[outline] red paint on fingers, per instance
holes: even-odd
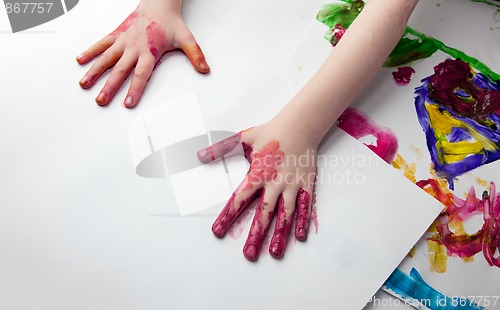
[[[254,199],[260,195],[260,191],[257,191],[250,196],[246,199],[240,202],[239,205],[235,205],[235,202],[238,191],[236,191],[231,197],[220,214],[219,215],[212,226],[212,231],[216,237],[220,238],[224,237],[240,214]]]
[[[85,75],[80,81],[79,83],[80,85],[83,89],[87,89],[91,87],[94,83],[97,77],[97,74],[94,74],[90,76]]]
[[[310,195],[306,190],[300,189],[298,194],[296,203],[297,207],[297,215],[295,231],[295,235],[297,240],[301,241],[305,241],[307,238],[310,222]]]
[[[267,204],[264,200],[264,189],[261,198],[257,207],[253,222],[247,239],[245,245],[243,249],[243,253],[246,258],[251,261],[255,261],[258,259],[263,242],[271,223],[271,221],[274,215],[274,211],[267,211]]]
[[[284,254],[287,243],[288,237],[291,231],[293,215],[291,214],[287,214],[285,208],[285,204],[283,196],[280,196],[278,207],[278,211],[275,229],[271,242],[269,249],[269,253],[275,258],[281,258]]]

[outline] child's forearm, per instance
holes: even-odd
[[[293,133],[298,139],[307,140],[311,143],[318,144],[340,115],[361,91],[379,68],[395,46],[403,34],[406,24],[418,0],[369,0],[360,14],[349,28],[318,71],[313,77],[294,97],[275,118],[275,121],[293,124]]]

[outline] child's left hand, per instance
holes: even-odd
[[[259,197],[259,201],[243,252],[246,258],[251,261],[256,261],[260,253],[261,247],[273,218],[276,213],[276,224],[270,244],[269,251],[274,258],[279,258],[283,256],[294,218],[295,218],[295,238],[301,241],[306,240],[309,228],[316,176],[316,155],[317,145],[299,137],[286,129],[283,125],[276,121],[271,122],[243,131],[198,152],[198,157],[202,162],[206,163],[220,158],[242,143],[245,154],[250,163],[250,169],[242,182],[232,195],[224,208],[212,226],[213,233],[219,238],[223,238],[242,211],[254,200]]]

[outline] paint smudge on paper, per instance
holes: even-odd
[[[411,75],[416,72],[415,71],[412,67],[406,66],[402,67],[398,67],[397,71],[393,72],[392,71],[393,78],[396,84],[400,86],[404,86],[408,85],[411,81]]]
[[[446,272],[447,268],[447,259],[446,250],[445,246],[431,239],[427,239],[428,255],[428,260],[430,264],[430,271],[436,272],[438,273],[442,273]]]
[[[377,125],[361,112],[353,108],[347,108],[338,120],[338,127],[340,128],[353,137],[357,139],[372,135],[376,138],[376,145],[370,144],[364,144],[385,161],[389,163],[393,160],[398,148],[398,142],[394,133],[388,128],[384,128]]]
[[[444,204],[446,208],[440,215],[436,221],[436,225],[437,233],[434,233],[429,239],[446,247],[448,256],[457,256],[462,258],[469,259],[481,251],[489,265],[493,266],[500,267],[500,257],[495,257],[496,250],[500,248],[500,194],[496,193],[495,186],[492,182],[490,185],[490,191],[484,191],[481,198],[477,198],[474,187],[471,187],[466,199],[461,199],[456,196],[443,184],[434,179],[417,181],[417,185]],[[483,227],[473,234],[466,233],[463,227],[463,222],[468,220],[476,215],[482,215],[484,220]]]
[[[479,2],[494,6],[499,7],[500,7],[500,1],[498,0],[470,0],[473,2]]]
[[[346,29],[342,26],[338,24],[331,30],[331,32],[330,37],[331,35],[330,43],[333,45],[331,46],[336,46],[340,41],[340,40],[345,33]]]
[[[479,310],[484,308],[469,300],[457,297],[452,298],[433,288],[426,282],[415,268],[412,268],[409,275],[398,269],[396,269],[386,281],[384,287],[397,296],[407,301],[407,304],[418,308],[424,307],[433,310],[451,309],[470,310]]]
[[[365,5],[363,1],[359,0],[342,0],[345,2],[341,2],[324,6],[317,16],[317,20],[321,21],[330,27],[330,30],[325,34],[325,38],[334,46],[338,43],[345,32],[359,14]]]
[[[458,60],[447,60],[435,67],[435,74],[423,80],[423,84],[415,90],[415,106],[418,118],[426,136],[428,148],[436,171],[439,176],[447,179],[453,189],[453,179],[462,174],[485,164],[498,160],[500,156],[500,81],[496,82],[490,80],[480,73],[475,73],[467,63]]]

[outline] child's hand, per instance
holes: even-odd
[[[96,100],[99,105],[104,106],[110,102],[127,77],[134,71],[128,93],[124,101],[125,107],[131,108],[136,106],[143,92],[156,64],[164,53],[180,48],[187,56],[196,70],[201,73],[208,73],[210,69],[201,50],[192,34],[182,18],[180,12],[180,4],[170,6],[156,0],[150,1],[143,0],[136,10],[114,31],[93,45],[86,51],[77,57],[77,63],[85,64],[101,53],[103,54],[95,61],[90,69],[80,81],[81,87],[86,89],[91,87],[108,68],[114,67],[108,79]]]
[[[212,232],[221,239],[228,231],[241,212],[255,199],[260,196],[259,201],[249,233],[243,251],[245,257],[251,261],[257,260],[264,240],[274,215],[276,214],[276,224],[268,252],[277,259],[283,256],[294,218],[296,219],[295,228],[295,237],[301,241],[306,240],[310,221],[316,175],[316,145],[305,143],[273,122],[269,122],[263,125],[246,130],[213,145],[198,152],[198,158],[205,163],[218,159],[242,143],[245,154],[250,163],[250,169],[243,181],[235,191],[212,226]]]

